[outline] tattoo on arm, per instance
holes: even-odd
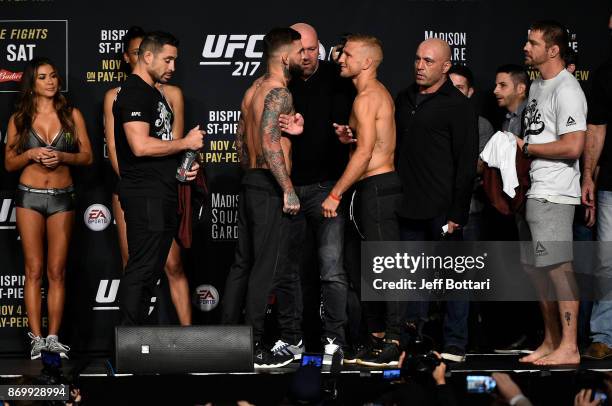
[[[267,163],[265,157],[262,155],[257,155],[256,158],[256,168],[266,168]]]
[[[282,134],[278,121],[280,114],[287,114],[293,111],[291,93],[285,88],[274,88],[266,95],[261,123],[262,139],[262,149],[264,153],[264,157],[270,170],[285,193],[293,188],[285,163],[285,159],[280,142]]]
[[[248,147],[246,141],[246,135],[244,119],[241,113],[236,132],[236,146],[240,159],[240,163],[243,168],[249,168],[249,160]]]
[[[566,311],[564,316],[568,326],[570,326],[571,320],[571,313]]]

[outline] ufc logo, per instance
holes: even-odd
[[[110,280],[110,287],[109,284],[109,280],[103,278],[100,282],[96,296],[96,303],[111,303],[115,302],[117,296],[120,280],[116,279]]]
[[[14,229],[16,222],[16,212],[13,204],[13,200],[9,198],[0,199],[0,229]]]
[[[229,39],[227,34],[217,35],[213,34],[211,35],[207,35],[201,56],[206,59],[217,59],[222,57],[229,59],[233,58],[235,51],[244,49],[244,56],[247,58],[261,58],[263,53],[255,50],[257,42],[263,40],[264,35],[257,35],[235,34],[229,35]]]

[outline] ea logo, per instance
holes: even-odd
[[[217,307],[219,303],[219,294],[215,287],[211,285],[205,284],[197,287],[195,290],[193,298],[194,306],[198,308],[201,311],[205,312],[210,311]]]
[[[86,209],[84,213],[84,221],[87,227],[93,231],[101,231],[107,228],[111,221],[111,215],[109,209],[105,206],[101,204],[93,204]]]

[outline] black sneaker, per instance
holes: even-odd
[[[264,369],[277,368],[282,367],[291,363],[294,359],[293,355],[285,355],[277,353],[273,353],[257,345],[254,354],[254,368],[260,368]]]
[[[362,357],[357,360],[358,364],[371,367],[382,367],[397,366],[399,361],[400,353],[399,346],[390,340],[384,340],[382,348],[373,348],[371,352],[365,356]]]
[[[370,338],[366,344],[367,345],[360,345],[355,348],[351,351],[345,354],[344,359],[344,363],[349,364],[355,364],[358,360],[367,356],[374,348],[378,349],[382,349],[384,342],[384,338],[379,338],[370,334]]]
[[[460,363],[464,362],[466,358],[465,354],[465,350],[462,349],[457,346],[451,345],[445,347],[443,352],[440,354],[443,360],[453,362]]]

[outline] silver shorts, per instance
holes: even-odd
[[[573,222],[575,209],[575,205],[553,203],[542,199],[527,198],[525,217],[517,213],[516,220],[520,240],[526,242],[521,244],[521,263],[537,267],[544,267],[573,261],[573,251],[572,247],[573,235]]]

